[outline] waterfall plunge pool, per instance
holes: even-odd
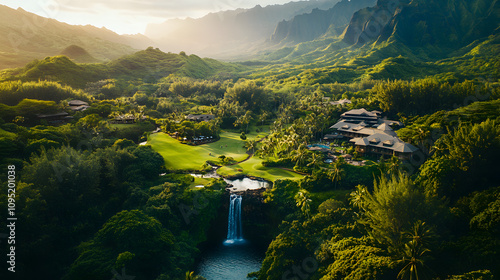
[[[221,279],[242,280],[247,279],[247,274],[259,270],[265,253],[265,249],[249,240],[244,239],[242,224],[242,204],[244,200],[241,195],[231,194],[229,204],[227,233],[225,242],[218,242],[205,249],[197,266],[196,273],[204,277],[208,280],[217,280]]]
[[[208,280],[219,280],[223,279],[234,280],[246,280],[248,273],[258,271],[261,266],[265,251],[255,245],[250,241],[246,240],[242,240],[229,245],[227,242],[216,244],[207,249],[202,255],[196,271],[196,273],[204,277]]]

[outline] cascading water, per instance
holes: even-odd
[[[244,241],[242,233],[242,224],[241,209],[242,197],[241,195],[231,194],[230,197],[229,213],[228,218],[228,227],[227,238],[224,244],[233,244],[238,242],[242,242]]]
[[[242,222],[242,196],[235,193],[231,193],[229,202],[227,239],[223,242],[212,243],[209,249],[205,250],[195,272],[209,280],[229,279],[233,280],[240,279],[247,279],[248,273],[260,270],[264,255],[265,248],[258,246],[250,240],[243,239]]]

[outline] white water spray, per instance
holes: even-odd
[[[228,227],[227,238],[224,244],[231,244],[244,241],[242,231],[242,224],[241,209],[242,197],[241,195],[231,194],[230,197],[229,213],[228,220]]]

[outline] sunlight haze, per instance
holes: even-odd
[[[76,0],[32,0],[26,1],[6,0],[0,2],[0,4],[8,6],[15,9],[20,8],[44,17],[47,17],[71,24],[81,25],[85,25],[89,24],[98,27],[105,27],[120,34],[131,34],[144,33],[148,23],[160,23],[168,19],[189,17],[198,18],[212,12],[227,10],[233,10],[239,8],[250,8],[256,5],[265,6],[275,4],[283,4],[289,2],[288,0],[251,0],[247,1],[237,0],[149,0],[142,1],[130,0],[121,1],[115,0],[106,1],[100,0],[74,1]]]

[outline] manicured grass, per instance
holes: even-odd
[[[268,125],[259,126],[251,125],[250,124],[249,131],[246,135],[248,140],[249,139],[256,140],[260,140],[270,134],[270,126]],[[229,132],[240,134],[239,130],[234,129],[232,130],[226,130]],[[259,131],[261,132],[256,132],[257,129],[261,130]]]
[[[221,139],[217,142],[196,146],[191,146],[186,144],[182,144],[177,140],[164,133],[151,134],[148,141],[151,146],[164,157],[167,168],[177,170],[198,170],[202,169],[202,165],[208,160],[217,160],[220,155],[233,158],[237,161],[241,161],[247,158],[246,149],[243,142],[239,137],[239,132],[221,132]],[[274,167],[270,168],[262,166],[262,159],[256,157],[252,157],[247,161],[234,165],[221,167],[218,172],[221,176],[243,174],[251,176],[260,177],[270,181],[278,179],[301,179],[303,176],[293,172]],[[254,132],[247,135],[248,139],[258,139],[266,135],[266,129],[264,132],[258,133]],[[206,179],[196,178],[191,187],[198,185],[203,185],[207,183]],[[238,169],[242,170],[241,173]]]
[[[289,171],[274,167],[265,167],[261,164],[263,160],[257,157],[253,157],[246,161],[239,164],[221,167],[218,171],[218,174],[225,176],[241,174],[253,176],[263,178],[267,180],[272,181],[279,179],[290,179],[294,180],[303,178],[303,176],[294,172]]]
[[[184,144],[164,133],[151,134],[148,143],[159,153],[164,157],[166,166],[168,168],[178,170],[200,170],[203,164],[208,160],[217,160],[220,155],[223,155],[234,158],[237,162],[247,158],[246,149],[244,146],[244,142],[239,138],[239,134],[230,132],[222,132],[220,140],[216,142],[197,146],[192,146]]]

